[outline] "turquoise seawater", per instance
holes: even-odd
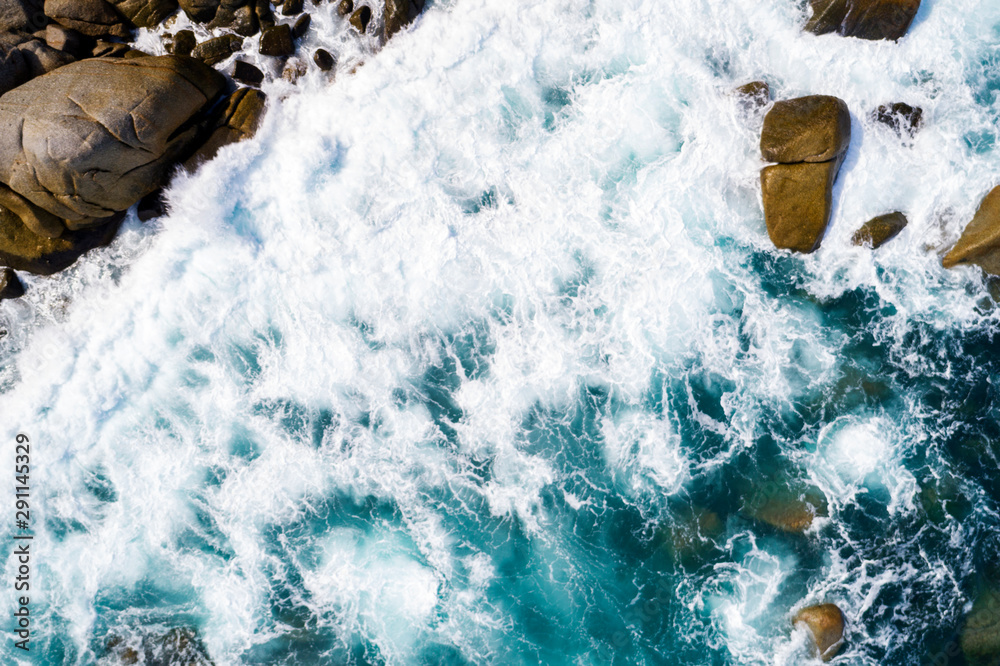
[[[806,664],[810,653],[790,617],[807,604],[836,602],[847,616],[846,644],[834,664],[965,664],[954,646],[973,599],[1000,581],[1000,408],[997,286],[972,269],[943,270],[939,261],[1000,175],[996,141],[1000,104],[1000,5],[992,0],[925,0],[909,34],[897,44],[803,34],[807,3],[788,0],[541,0],[456,0],[431,4],[416,23],[351,73],[348,57],[335,79],[269,83],[270,110],[256,139],[228,148],[196,174],[177,176],[169,192],[170,213],[145,225],[130,217],[117,241],[53,278],[26,277],[27,297],[0,305],[0,433],[12,478],[14,436],[25,432],[32,440],[32,653],[14,650],[12,621],[0,622],[4,663],[112,664],[133,648],[141,663],[179,663],[179,641],[222,664]],[[807,257],[776,251],[767,237],[758,193],[760,114],[743,109],[730,91],[755,78],[769,81],[775,99],[822,92],[842,97],[852,110],[852,144],[834,192],[835,212],[821,250]],[[824,506],[808,531],[789,534],[760,519],[759,507],[802,497]],[[850,237],[863,221],[894,209],[908,214],[908,229],[877,252],[851,246]],[[924,108],[925,127],[907,142],[868,118],[869,110],[895,100]],[[327,4],[318,10],[310,45],[346,39]],[[7,548],[0,608],[12,618],[16,561]],[[12,520],[0,520],[0,544],[15,534]]]

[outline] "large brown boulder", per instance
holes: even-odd
[[[130,38],[133,30],[127,19],[112,5],[104,0],[45,0],[44,11],[47,16],[58,23],[92,37],[109,36],[121,38]]]
[[[194,58],[179,56],[145,56],[133,58],[99,58],[72,63],[31,81],[0,97],[0,181],[36,206],[65,220],[69,228],[82,226],[125,209],[163,184],[175,162],[190,152],[199,135],[198,118],[224,88],[224,76]]]
[[[966,227],[957,243],[943,258],[942,263],[946,269],[965,264],[976,264],[992,275],[1000,275],[1000,186],[997,186],[985,196],[972,220]]]
[[[66,231],[58,238],[47,238],[36,234],[26,227],[17,216],[4,208],[0,207],[0,265],[41,275],[50,275],[68,267],[80,256],[88,250],[108,244],[113,239],[121,220],[122,214],[114,216],[100,226],[74,231]]]
[[[794,625],[804,624],[811,633],[817,654],[824,662],[829,661],[835,657],[843,643],[845,623],[843,614],[839,607],[834,604],[822,604],[801,609],[795,616],[793,620]]]
[[[837,97],[822,95],[814,95],[776,102],[765,117],[760,143],[762,155],[765,161],[782,163],[821,162],[832,160],[846,152],[851,138],[851,122],[849,110],[845,102]]]
[[[384,13],[384,36],[387,40],[415,19],[418,14],[423,10],[423,0],[385,0]]]
[[[776,247],[803,253],[811,253],[819,247],[830,219],[832,208],[832,190],[840,165],[840,159],[817,163],[779,164],[766,167],[761,171],[762,196],[766,223],[769,236]]]
[[[920,0],[811,0],[813,15],[805,26],[806,30],[819,35],[834,32],[844,36],[856,37],[869,40],[897,40],[905,35],[920,6]]]

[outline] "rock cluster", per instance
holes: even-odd
[[[776,247],[806,253],[818,249],[828,224],[832,209],[832,189],[851,139],[851,119],[846,103],[834,96],[814,95],[775,103],[764,119],[760,145],[764,160],[778,163],[761,170],[761,179],[765,220],[769,235]]]
[[[0,266],[48,275],[69,266],[82,252],[111,241],[127,209],[139,202],[142,220],[162,212],[161,189],[179,163],[190,169],[213,157],[221,147],[253,135],[265,108],[265,96],[258,89],[266,74],[253,64],[231,58],[243,49],[245,38],[260,34],[259,53],[278,59],[277,65],[291,81],[306,70],[306,60],[295,57],[298,42],[311,25],[302,0],[109,0],[1,0],[0,11]],[[193,30],[180,30],[164,39],[167,56],[152,56],[129,45],[137,28],[154,28],[179,11],[217,35],[199,44]],[[423,8],[423,0],[384,0],[382,31],[386,39],[406,27]],[[338,11],[363,33],[374,19],[371,7],[341,0]],[[330,71],[337,62],[328,50],[317,49],[312,58],[318,70]],[[13,274],[4,273],[5,297],[14,297],[21,282]],[[228,78],[214,67],[230,71]]]
[[[814,14],[806,24],[805,29],[818,35],[835,32],[843,36],[872,40],[898,40],[906,34],[920,6],[920,0],[809,0]]]

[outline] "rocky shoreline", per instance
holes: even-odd
[[[178,167],[191,170],[215,156],[222,147],[253,135],[267,107],[260,85],[277,73],[293,82],[312,66],[326,73],[336,66],[336,57],[323,47],[304,54],[297,43],[309,29],[312,11],[331,11],[320,0],[306,4],[301,0],[44,0],[0,0],[0,203],[0,265],[5,267],[0,299],[18,297],[25,291],[14,270],[48,276],[67,267],[88,250],[111,243],[127,211],[135,204],[141,221],[163,213],[160,192]],[[422,0],[385,0],[381,8],[340,0],[333,11],[359,33],[376,32],[383,41],[405,28],[422,10]],[[151,33],[161,35],[164,55],[148,54],[136,46]],[[267,62],[263,69],[240,55],[248,44]]]

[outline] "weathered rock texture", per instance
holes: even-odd
[[[876,249],[896,236],[907,226],[908,221],[904,214],[898,211],[874,217],[856,231],[852,238],[852,243],[856,246],[865,246]]]
[[[384,13],[384,33],[385,39],[389,39],[415,19],[422,10],[424,4],[423,0],[385,0]]]
[[[780,163],[764,168],[761,173],[762,196],[768,233],[776,247],[804,253],[812,252],[820,245],[832,212],[832,189],[850,142],[851,130],[850,115],[845,103],[838,98],[827,96],[810,96],[776,103],[765,117],[761,138],[761,151],[765,160]]]
[[[829,661],[835,657],[843,643],[845,624],[844,616],[839,607],[834,604],[824,604],[805,608],[799,611],[793,619],[793,625],[804,624],[809,630],[812,635],[817,654],[824,662]]]
[[[81,226],[128,208],[143,196],[162,185],[172,165],[192,148],[198,132],[192,121],[221,92],[225,83],[223,76],[195,59],[179,56],[104,58],[75,62],[29,82],[0,98],[0,181],[29,202],[74,226]]]
[[[844,36],[873,40],[897,40],[905,35],[920,6],[920,0],[811,0],[813,15],[805,26],[806,30],[819,35],[834,32]]]
[[[211,124],[212,130],[206,141],[185,163],[185,168],[193,168],[198,164],[213,158],[222,147],[240,141],[253,135],[263,114],[266,96],[258,90],[249,88],[240,88],[234,92],[218,110]]]
[[[990,274],[1000,275],[1000,185],[992,190],[985,196],[972,220],[966,227],[957,243],[943,258],[942,263],[945,268],[951,268],[959,265],[972,264],[978,265]]]

